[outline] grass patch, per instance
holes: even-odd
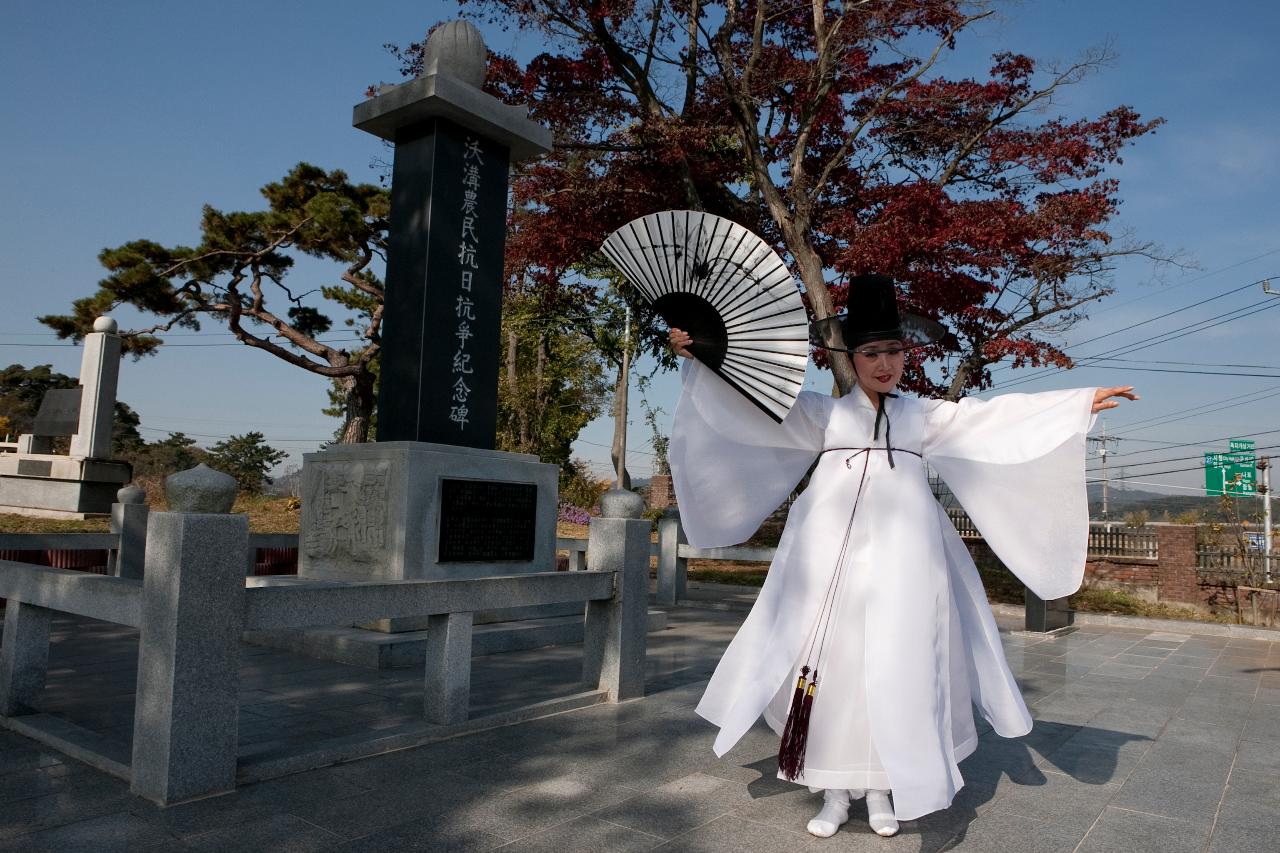
[[[299,532],[300,512],[300,504],[296,498],[240,493],[232,509],[232,513],[242,513],[248,515],[251,532],[276,533],[295,533]]]
[[[254,532],[279,533],[298,533],[300,512],[295,498],[264,495],[240,494],[231,511],[249,516],[250,530]],[[109,528],[109,520],[105,517],[83,520],[38,518],[12,514],[0,514],[0,533],[43,533],[106,532]],[[167,507],[162,498],[153,495],[150,500],[151,509],[163,512]]]
[[[767,569],[734,570],[730,569],[691,569],[687,573],[688,580],[701,582],[758,587],[762,586],[767,575]]]
[[[107,518],[100,518],[84,520],[39,518],[7,513],[0,515],[0,533],[10,534],[29,533],[44,533],[107,532],[109,527]]]
[[[1081,612],[1109,613],[1151,618],[1222,623],[1233,623],[1237,620],[1230,614],[1208,614],[1194,608],[1146,601],[1124,590],[1095,587],[1085,587],[1069,598],[1069,606]],[[1023,605],[1025,601],[1025,586],[997,560],[982,560],[976,564],[990,603]]]
[[[712,583],[759,587],[763,585],[769,568],[769,563],[715,560],[691,559],[688,563],[687,575],[689,580]]]
[[[1022,605],[1025,600],[1023,584],[997,560],[983,560],[976,565],[989,601],[993,603],[1013,604]]]
[[[1121,614],[1152,618],[1225,623],[1235,623],[1235,619],[1225,614],[1207,614],[1193,608],[1143,600],[1124,590],[1086,587],[1068,599],[1070,606],[1079,611]]]

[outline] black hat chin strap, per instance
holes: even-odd
[[[888,463],[891,469],[895,467],[891,438],[891,421],[885,407],[885,398],[896,398],[900,395],[893,393],[878,392],[878,403],[873,435],[873,441],[878,441],[881,421],[885,423],[885,440]]]

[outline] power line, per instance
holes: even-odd
[[[130,336],[145,335],[164,338],[179,337],[218,337],[234,335],[228,330],[213,332],[181,332],[159,331],[153,332],[137,331],[124,333]],[[57,332],[51,331],[31,332],[0,331],[0,335],[19,337],[43,337],[56,336]]]
[[[1154,296],[1167,294],[1172,291],[1254,262],[1273,255],[1280,253],[1280,248],[1276,248],[1255,256],[1204,274],[1152,292],[1100,308],[1094,315],[1105,313],[1120,307],[1150,298]]]
[[[1125,468],[1165,464],[1202,458],[1203,453],[1199,453],[1194,455],[1179,457],[1173,457],[1162,459],[1143,462],[1124,462]],[[1272,445],[1259,448],[1255,448],[1255,451],[1279,449],[1280,445]],[[1086,469],[1091,473],[1097,469]],[[1138,476],[1145,476],[1143,473]]]
[[[1150,418],[1135,422],[1117,431],[1118,435],[1134,431],[1149,429],[1155,426],[1162,426],[1207,414],[1209,410],[1222,411],[1240,406],[1245,405],[1280,396],[1280,390],[1274,390],[1266,389],[1269,393],[1251,392],[1241,397],[1254,397],[1225,405],[1205,404],[1182,411],[1187,412],[1179,417]],[[1227,398],[1224,402],[1235,398]]]
[[[153,427],[139,426],[138,429],[151,432],[170,434],[181,432],[185,435],[195,437],[217,439],[230,439],[232,435],[220,434],[210,434],[180,430],[169,430]],[[283,443],[317,443],[335,440],[332,435],[322,438],[270,438],[268,442]]]
[[[1159,476],[1164,474],[1181,473],[1191,471],[1201,471],[1205,469],[1202,463],[1201,465],[1184,468],[1174,469],[1164,471],[1148,472],[1141,473],[1135,476]],[[1265,450],[1274,449],[1280,445],[1261,448],[1256,448],[1259,450]],[[1132,477],[1114,478],[1117,479],[1133,479]]]
[[[611,445],[607,445],[578,438],[574,443],[580,443],[612,450]],[[654,453],[628,448],[628,454],[637,453],[643,455],[654,456]]]
[[[1198,370],[1167,368],[1150,368],[1127,366],[1122,370],[1138,372],[1154,372],[1178,374],[1248,377],[1270,379],[1280,379],[1280,372],[1276,373],[1237,372],[1217,370]],[[1088,366],[1098,366],[1092,361]],[[1102,361],[1111,361],[1108,359],[1098,359]],[[1271,369],[1280,370],[1280,368],[1267,368]]]
[[[1126,363],[1145,364],[1166,364],[1199,367],[1230,368],[1244,368],[1268,370],[1280,370],[1280,365],[1258,365],[1248,364],[1191,362],[1147,359],[1103,358],[1101,360]]]
[[[30,348],[79,348],[79,344],[71,343],[22,343],[0,342],[0,346]],[[244,346],[239,340],[228,342],[188,343],[164,343],[165,348]],[[315,339],[317,343],[353,343],[362,339],[360,335],[349,337]],[[285,338],[281,338],[282,342],[293,344]],[[269,341],[272,337],[282,337],[275,335],[271,335],[266,337]]]
[[[1162,421],[1169,417],[1198,409],[1211,408],[1220,404],[1240,400],[1247,397],[1271,392],[1275,389],[1268,387],[1234,395],[1194,406],[1189,408],[1184,408],[1137,420],[1121,426],[1116,433],[1121,433],[1134,426],[1152,421]]]
[[[1069,369],[1092,366],[1092,362],[1098,361],[1111,356],[1129,354],[1166,343],[1250,316],[1280,307],[1280,302],[1269,300],[1263,300],[1240,308],[1126,344],[1098,354],[1080,357],[1072,368],[1053,367],[1033,375],[1016,380],[1000,387],[1004,390],[1047,377]]]
[[[1136,480],[1129,478],[1123,478],[1132,484],[1156,486],[1167,488],[1199,492],[1203,491],[1203,487],[1191,487],[1150,481]],[[1098,483],[1103,481],[1102,480],[1086,480],[1086,483]]]
[[[1244,312],[1258,313],[1280,305],[1269,300],[1262,300],[1203,320],[1198,321],[1127,344],[1123,344],[1116,348],[1094,356],[1086,356],[1085,359],[1098,359],[1118,355],[1125,355],[1216,327],[1251,315]],[[1203,328],[1192,328],[1196,326]]]
[[[1090,343],[1110,337],[1168,317],[1234,294],[1256,286],[1263,280],[1259,280],[1224,292],[1199,301],[1138,322],[1073,344],[1070,348],[1075,349]],[[1005,365],[1001,369],[1011,369],[1011,366]]]
[[[1280,429],[1275,429],[1256,432],[1217,437],[1182,443],[1170,443],[1170,446],[1133,451],[1116,453],[1111,455],[1118,456],[1130,456],[1138,454],[1166,451],[1172,449],[1208,444],[1212,442],[1244,438],[1277,433]],[[1135,464],[1148,464],[1146,463],[1131,463]]]

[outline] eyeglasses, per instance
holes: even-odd
[[[863,357],[869,360],[874,360],[882,356],[893,358],[900,356],[904,353],[904,348],[900,347],[889,347],[881,349],[860,349],[854,350],[855,354]]]

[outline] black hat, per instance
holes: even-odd
[[[815,347],[829,350],[850,352],[871,341],[900,340],[905,348],[919,347],[938,341],[945,333],[945,328],[935,321],[916,315],[898,312],[896,288],[892,279],[879,273],[854,276],[850,280],[845,312],[811,323],[812,342]],[[837,327],[844,346],[827,345],[827,334],[833,325]]]

